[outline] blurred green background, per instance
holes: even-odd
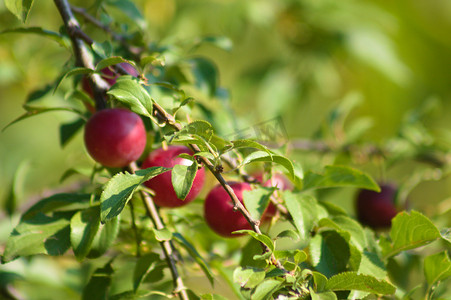
[[[189,49],[200,37],[213,36],[226,37],[223,49],[206,43],[186,53],[193,56],[202,55],[217,64],[220,85],[229,90],[232,107],[236,114],[236,128],[220,128],[224,134],[281,116],[290,141],[319,139],[332,146],[342,144],[352,131],[356,136],[354,142],[359,145],[367,143],[383,146],[398,136],[401,127],[410,133],[412,139],[441,149],[447,160],[451,142],[451,2],[447,0],[244,0],[140,0],[135,2],[148,22],[145,32],[150,40],[163,45],[172,44]],[[45,195],[71,188],[77,181],[67,181],[62,185],[58,182],[65,171],[73,167],[91,167],[93,162],[86,155],[80,134],[63,149],[59,145],[59,124],[73,119],[73,114],[65,112],[49,112],[17,123],[0,133],[0,208],[0,245],[6,240],[19,215],[10,220],[3,210],[10,200],[13,179],[16,173],[14,196],[21,211]],[[36,35],[0,33],[0,129],[25,112],[22,106],[29,93],[54,81],[70,58],[70,53],[53,41]],[[431,166],[410,159],[400,160],[390,169],[385,169],[383,161],[348,159],[332,154],[318,154],[290,149],[288,155],[301,164],[305,170],[320,168],[326,164],[345,162],[368,172],[377,179],[387,178],[401,183],[414,180],[416,174],[428,175],[428,179],[415,187],[409,194],[413,207],[431,216],[447,211],[451,215],[451,181]],[[55,262],[38,258],[28,267],[29,277],[67,287],[59,297],[77,298],[67,286],[81,285],[75,274],[79,271],[59,273],[58,264],[77,269],[73,262],[62,258]],[[52,1],[35,1],[26,26],[40,26],[51,31],[59,31],[61,19]],[[327,191],[322,195],[323,199],[336,201],[352,213],[352,189],[341,189],[333,192]],[[0,1],[0,31],[22,26]],[[344,122],[346,137],[335,127],[329,127],[335,114],[355,104]],[[67,106],[62,90],[46,97],[40,105]],[[71,1],[74,5],[86,7],[97,1]],[[430,107],[415,123],[415,114],[423,107]],[[200,101],[221,101],[196,94]],[[26,269],[21,260],[10,268]],[[233,47],[227,49],[229,39]]]
[[[232,106],[237,115],[237,128],[243,128],[281,115],[290,140],[313,137],[327,120],[329,113],[346,99],[354,98],[359,104],[350,114],[346,122],[363,121],[354,126],[368,129],[358,140],[383,143],[396,134],[408,112],[435,98],[435,107],[422,121],[429,133],[448,147],[450,122],[451,78],[451,2],[447,0],[370,1],[296,0],[275,1],[263,0],[214,0],[210,1],[194,0],[135,1],[148,22],[146,32],[151,40],[164,44],[190,45],[200,37],[211,36],[225,36],[232,42],[233,46],[229,51],[210,45],[203,45],[192,51],[189,55],[203,55],[217,64],[221,85],[230,91]],[[64,149],[59,147],[59,124],[74,117],[69,113],[57,113],[53,112],[40,115],[14,125],[0,134],[0,200],[9,196],[9,186],[16,171],[22,163],[24,176],[16,184],[25,188],[17,189],[20,205],[24,205],[30,195],[34,199],[59,186],[59,179],[66,169],[76,166],[90,166],[91,162],[85,155],[80,135]],[[8,33],[0,35],[0,127],[2,128],[24,112],[21,106],[29,93],[53,81],[69,58],[69,53],[55,42],[36,35]],[[60,17],[51,1],[36,1],[26,26],[39,26],[57,32],[61,25]],[[413,195],[419,205],[443,200],[450,192],[447,182],[424,183]],[[20,22],[6,10],[3,1],[0,5],[0,30],[21,26]],[[411,165],[407,163],[386,176],[401,180],[411,174]],[[45,103],[65,105],[64,94],[56,93],[45,98]],[[304,163],[302,154],[292,150],[291,156]],[[84,1],[72,1],[76,5],[87,7],[92,3]],[[308,159],[304,168],[308,169],[319,161]],[[371,167],[367,167],[376,178],[380,175]],[[325,138],[339,139],[336,134]]]

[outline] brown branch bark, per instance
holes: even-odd
[[[78,66],[93,69],[95,68],[93,62],[90,58],[90,55],[85,43],[86,36],[80,28],[80,26],[77,20],[74,16],[71,10],[70,5],[67,0],[53,0],[62,18],[68,34],[71,40],[74,52],[77,67]],[[106,107],[105,94],[109,87],[108,83],[104,80],[102,78],[99,74],[94,73],[87,77],[93,91],[97,110],[102,109]]]

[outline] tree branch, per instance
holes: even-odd
[[[172,275],[174,286],[174,293],[178,295],[180,299],[185,300],[189,299],[186,289],[182,279],[179,274],[177,269],[175,255],[170,241],[161,241],[160,244]],[[166,228],[163,222],[160,217],[157,209],[155,205],[151,196],[145,191],[141,190],[140,193],[141,197],[147,213],[150,218],[156,229],[160,230]],[[130,170],[134,173],[138,169],[135,162],[130,165]]]
[[[94,70],[94,63],[92,62],[90,54],[84,42],[85,42],[86,36],[80,28],[79,23],[73,15],[69,4],[67,0],[53,0],[63,20],[66,29],[72,43],[77,66],[82,67],[89,68]],[[108,83],[104,80],[102,78],[99,74],[94,73],[87,77],[93,91],[97,110],[102,109],[106,107],[105,94],[109,87]],[[82,36],[85,38],[80,38]]]

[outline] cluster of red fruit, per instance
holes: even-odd
[[[124,167],[140,158],[145,149],[146,141],[146,130],[140,117],[131,111],[121,108],[99,110],[89,119],[85,127],[84,139],[87,151],[94,160],[107,167]],[[241,213],[235,210],[231,199],[221,185],[216,185],[208,194],[205,200],[204,211],[207,224],[218,234],[227,237],[231,237],[233,231],[244,229],[251,229],[249,224]],[[146,182],[145,185],[154,191],[154,202],[161,207],[178,207],[188,204],[199,194],[203,187],[205,176],[204,168],[200,168],[197,172],[190,191],[184,201],[178,198],[172,185],[170,172],[163,173]],[[142,169],[158,166],[171,168],[178,164],[188,165],[192,163],[190,160],[180,157],[180,154],[194,155],[188,147],[171,145],[165,149],[161,148],[155,150],[145,157],[142,164]],[[251,190],[251,185],[245,182],[228,182],[241,202],[243,201],[243,191]],[[290,184],[284,177],[276,176],[271,180],[267,181],[264,186],[274,185],[281,189],[289,188]],[[264,215],[263,219],[268,219],[275,214],[275,207],[270,205]]]
[[[126,109],[119,108],[101,110],[94,113],[85,126],[84,140],[88,152],[95,161],[107,167],[122,168],[139,159],[143,153],[146,145],[146,130],[142,120],[138,115]],[[241,213],[235,210],[231,199],[222,186],[218,184],[208,194],[204,203],[204,213],[207,224],[218,234],[225,237],[232,237],[234,231],[244,229],[251,229],[249,224]],[[394,197],[395,189],[391,187],[382,186],[382,193],[363,191],[357,197],[357,212],[359,220],[364,224],[373,227],[386,227],[390,225],[391,218],[397,213],[391,201]],[[179,207],[187,204],[197,197],[204,185],[205,171],[201,167],[197,172],[190,191],[184,201],[178,198],[172,185],[170,172],[163,173],[146,182],[145,185],[154,191],[154,202],[161,207]],[[171,168],[178,164],[190,165],[192,161],[182,158],[180,154],[194,155],[192,151],[184,146],[170,146],[165,149],[161,148],[150,153],[143,161],[142,165],[143,169],[156,166]],[[290,189],[294,186],[281,174],[277,174],[270,179],[263,186],[274,186],[281,190]],[[243,204],[243,192],[251,190],[251,185],[245,182],[228,182],[238,198]],[[276,208],[271,202],[263,215],[262,221],[270,220],[275,214]],[[262,177],[256,179],[262,182]],[[115,84],[112,80],[109,84]]]
[[[121,108],[99,110],[88,121],[85,127],[84,139],[87,151],[94,160],[107,167],[124,167],[140,158],[145,148],[146,142],[146,130],[140,117],[131,111]],[[207,224],[217,233],[226,237],[231,237],[233,231],[244,229],[250,229],[250,226],[242,214],[234,210],[234,206],[229,196],[221,185],[216,185],[208,194],[205,200],[204,211]],[[204,186],[205,170],[201,167],[196,174],[190,192],[184,200],[178,198],[172,185],[171,172],[165,172],[146,182],[145,185],[154,191],[154,202],[161,207],[178,207],[188,204],[199,194]],[[192,162],[178,155],[185,153],[192,156],[193,152],[185,146],[171,146],[166,149],[160,148],[150,153],[143,161],[142,165],[143,169],[156,166],[171,168],[178,164],[191,164]],[[228,182],[241,202],[243,201],[243,191],[251,190],[251,185],[245,182]],[[290,189],[291,185],[283,176],[274,176],[272,180],[268,180],[264,186],[276,186],[280,189]],[[270,203],[262,219],[268,220],[275,214],[276,208]]]

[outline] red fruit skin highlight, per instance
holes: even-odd
[[[85,145],[88,152],[93,159],[99,163],[107,167],[124,167],[139,158],[145,149],[146,141],[146,131],[143,123],[140,117],[136,114],[128,110],[119,108],[101,110],[95,113],[88,121],[85,126],[84,137]]]
[[[153,199],[156,204],[161,207],[178,207],[183,206],[194,200],[201,191],[203,187],[205,179],[205,172],[203,167],[197,171],[190,191],[184,200],[178,199],[176,194],[172,185],[171,172],[169,171],[159,175],[145,182],[144,185],[151,189],[156,193]],[[186,165],[192,163],[191,161],[176,156],[185,153],[190,155],[194,154],[190,149],[184,146],[178,146],[171,145],[165,150],[162,148],[155,150],[149,154],[143,162],[142,169],[160,166],[170,168],[178,164]]]
[[[241,234],[232,234],[232,232],[238,230],[251,229],[250,225],[242,214],[238,211],[234,211],[233,207],[234,207],[233,203],[230,197],[221,185],[216,185],[209,193],[205,199],[204,208],[204,213],[205,219],[210,228],[219,235],[226,237],[236,237]],[[230,182],[228,183],[235,193],[242,204],[243,202],[243,191],[251,191],[251,186],[244,182]]]

